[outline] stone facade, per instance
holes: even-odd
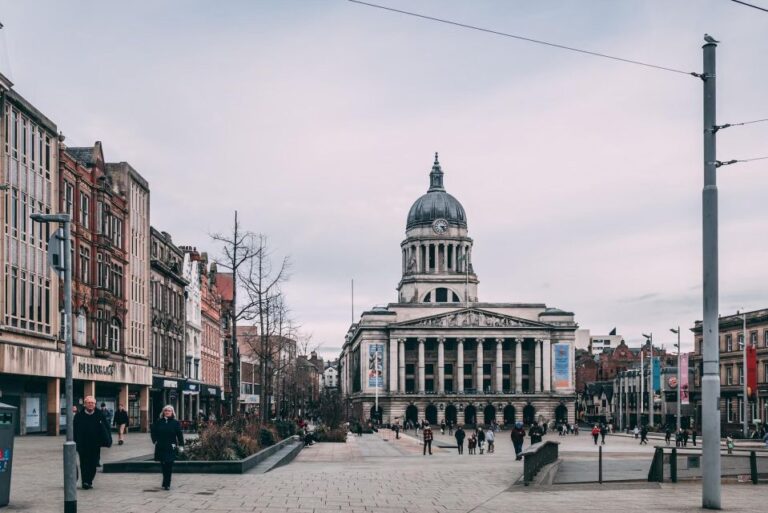
[[[195,248],[184,246],[180,248],[184,252],[183,271],[183,277],[188,283],[185,292],[185,367],[184,374],[186,378],[182,398],[184,402],[184,413],[183,420],[194,420],[200,409],[200,389],[201,385],[200,374],[202,323],[202,295],[201,288],[200,255]]]
[[[201,392],[201,408],[206,415],[214,414],[217,418],[222,416],[221,405],[222,400],[224,363],[223,344],[224,339],[221,321],[221,299],[216,286],[216,264],[208,262],[207,253],[202,253],[201,258],[201,378],[202,383]]]
[[[574,335],[576,327],[573,314],[538,303],[486,303],[478,301],[477,288],[479,282],[472,264],[472,239],[468,238],[466,214],[457,199],[445,192],[442,169],[436,157],[431,173],[429,191],[414,203],[408,215],[405,239],[401,245],[403,276],[398,287],[398,302],[364,312],[359,321],[350,327],[340,357],[340,382],[343,395],[349,399],[350,415],[357,419],[377,419],[384,423],[423,420],[435,423],[443,420],[466,424],[524,421],[574,420]],[[378,396],[379,410],[374,408]]]

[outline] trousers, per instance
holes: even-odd
[[[78,451],[80,461],[81,481],[84,484],[92,484],[96,473],[97,466],[100,460],[100,447],[81,447]]]
[[[427,452],[427,447],[431,456],[432,452],[431,450],[432,440],[429,440],[424,442],[423,453],[425,456]]]
[[[459,442],[457,441],[458,454],[463,454],[464,444],[463,440]]]
[[[169,461],[167,462],[161,462],[162,474],[163,477],[162,486],[166,487],[170,487],[171,483],[172,474],[173,466],[173,461]]]

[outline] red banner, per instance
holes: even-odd
[[[752,399],[756,398],[757,386],[757,361],[756,348],[750,344],[747,347],[747,375],[746,373],[747,381],[747,393],[749,398]]]
[[[680,366],[680,401],[682,405],[689,405],[689,386],[688,373],[689,375],[688,366],[688,353],[686,353],[681,355],[680,360],[681,365]]]

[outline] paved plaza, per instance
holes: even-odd
[[[376,434],[350,436],[347,444],[317,444],[302,451],[294,462],[265,474],[225,475],[179,474],[174,477],[172,490],[167,492],[160,489],[160,476],[151,474],[97,474],[93,491],[78,490],[79,511],[85,513],[117,513],[276,512],[420,512],[511,512],[573,511],[575,507],[616,511],[695,511],[700,503],[700,484],[651,484],[647,483],[566,485],[538,489],[514,484],[522,474],[522,462],[515,462],[507,431],[499,434],[496,453],[458,456],[453,448],[433,448],[433,456],[422,456],[422,447],[411,431],[396,441],[391,431],[383,430]],[[7,511],[50,513],[62,511],[61,439],[41,437],[17,438],[11,504]],[[609,436],[604,449],[606,475],[627,460],[640,468],[650,461],[653,446],[641,446],[632,438]],[[723,503],[728,511],[762,511],[768,490],[764,485],[723,485]],[[593,461],[597,455],[590,436],[583,434],[578,437],[549,435],[547,439],[561,441],[561,457],[567,461]],[[150,453],[151,447],[147,435],[133,434],[126,445],[104,450],[103,461],[113,461]],[[450,443],[451,437],[441,436],[438,429],[436,439]]]

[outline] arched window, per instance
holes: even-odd
[[[116,318],[112,318],[109,329],[109,350],[116,352],[120,352],[121,342],[121,326],[120,321]]]
[[[439,303],[456,302],[460,302],[460,299],[456,293],[449,289],[444,287],[439,287],[428,293],[424,296],[423,302],[427,303],[432,302]]]
[[[81,307],[78,311],[76,316],[75,323],[76,328],[75,333],[74,342],[79,345],[86,345],[87,341],[86,332],[87,320],[86,309]]]

